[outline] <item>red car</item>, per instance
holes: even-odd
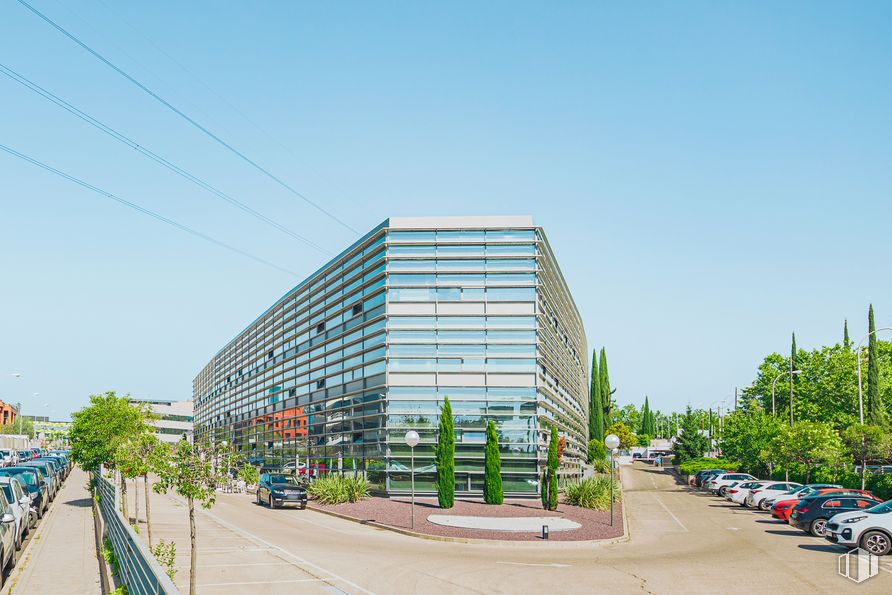
[[[794,507],[802,500],[798,498],[793,499],[777,501],[772,507],[771,512],[773,518],[787,522],[789,522]],[[825,494],[838,493],[843,493],[847,495],[852,495],[865,496],[873,498],[873,494],[866,490],[841,488],[825,488],[812,493],[807,496],[809,498],[820,496]]]

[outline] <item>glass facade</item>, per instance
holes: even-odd
[[[496,422],[502,458],[503,483],[506,493],[536,493],[547,446],[547,428],[555,424],[567,443],[561,473],[578,475],[585,456],[587,401],[586,345],[581,321],[542,231],[528,218],[403,218],[387,220],[285,296],[216,355],[195,380],[196,436],[228,441],[251,462],[273,469],[307,464],[329,472],[364,472],[379,489],[397,493],[409,489],[409,451],[403,441],[407,429],[417,429],[422,441],[415,450],[416,489],[434,490],[433,446],[436,441],[439,407],[448,395],[455,415],[456,485],[459,492],[482,492],[484,427],[490,418]]]

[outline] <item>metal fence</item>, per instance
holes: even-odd
[[[120,511],[120,488],[98,473],[93,473],[96,483],[96,492],[99,496],[99,507],[106,536],[110,541],[117,560],[117,575],[120,582],[126,585],[128,593],[135,595],[180,595],[178,590],[142,540],[138,536]]]

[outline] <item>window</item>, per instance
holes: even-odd
[[[357,304],[352,307],[352,316],[354,317],[359,315],[362,314],[363,310],[363,306],[360,302],[360,304]]]
[[[323,378],[316,381],[316,389],[321,389],[325,387],[325,378]]]
[[[319,334],[323,333],[325,330],[325,322],[323,321],[316,326],[316,333]]]
[[[840,500],[828,500],[823,504],[823,508],[840,508],[842,505],[842,501]]]

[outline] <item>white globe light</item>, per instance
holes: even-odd
[[[418,433],[414,430],[409,430],[405,435],[405,442],[410,448],[414,448],[420,441],[420,437]]]
[[[614,434],[610,434],[605,437],[605,445],[608,449],[612,450],[617,449],[620,445],[620,441],[619,437]]]

